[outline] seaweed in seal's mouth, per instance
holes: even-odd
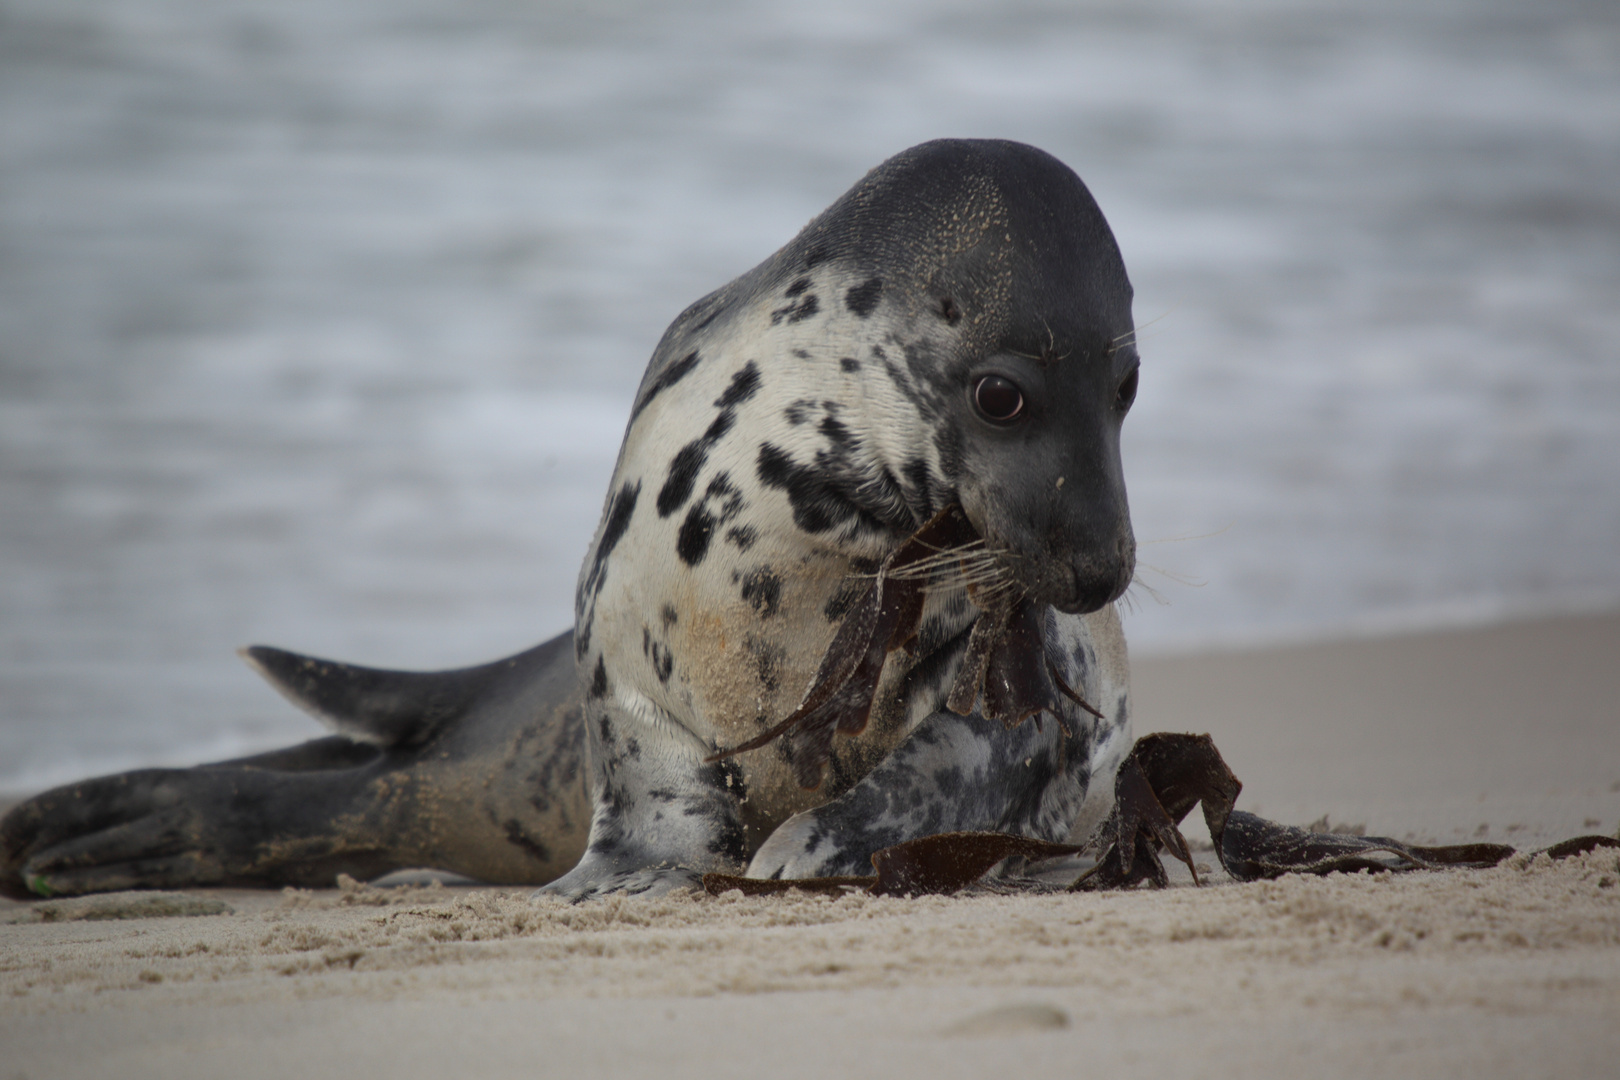
[[[758,748],[785,736],[789,740],[796,779],[805,789],[818,787],[836,734],[857,735],[866,728],[885,658],[895,648],[913,648],[933,570],[983,542],[958,504],[944,508],[897,547],[880,566],[871,584],[845,615],[798,707],[784,719],[753,739],[710,756],[713,761]],[[1045,608],[1022,593],[993,588],[977,592],[970,583],[970,596],[986,605],[973,625],[964,659],[945,705],[952,711],[967,716],[982,699],[981,715],[1012,728],[1044,711],[1059,717],[1059,692],[1096,716],[1102,715],[1066,684],[1045,651],[1042,624]]]

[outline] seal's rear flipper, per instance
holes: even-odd
[[[20,898],[121,889],[205,886],[329,886],[338,872],[364,880],[404,867],[435,867],[482,880],[539,883],[555,878],[580,856],[590,815],[585,782],[582,694],[575,676],[571,633],[524,652],[480,667],[432,673],[389,672],[329,662],[268,648],[245,650],[244,655],[281,693],[337,730],[335,734],[253,756],[181,769],[146,769],[79,781],[37,795],[0,815],[0,895]]]
[[[431,739],[445,724],[460,717],[481,700],[501,689],[533,679],[552,677],[573,678],[572,633],[565,633],[529,650],[489,664],[436,672],[413,672],[376,669],[310,657],[267,646],[252,646],[238,651],[279,693],[338,733],[354,740],[389,748],[419,746]]]

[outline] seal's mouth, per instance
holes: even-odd
[[[1117,559],[1103,565],[1072,566],[1057,565],[1051,575],[1056,586],[1046,589],[1034,588],[1028,589],[1031,596],[1067,614],[1087,614],[1099,610],[1122,596],[1133,581],[1135,565],[1133,542],[1123,541]]]

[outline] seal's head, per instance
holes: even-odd
[[[884,374],[916,412],[926,431],[914,432],[875,394],[863,427],[879,473],[896,478],[917,521],[955,497],[990,548],[1004,553],[1006,566],[1032,599],[1070,613],[1097,610],[1123,593],[1134,571],[1134,544],[1120,459],[1120,428],[1136,392],[1138,364],[1131,309],[1132,289],[1110,228],[1079,176],[1055,158],[1026,144],[990,140],[941,140],[917,146],[885,162],[808,227],[783,255],[802,260],[820,255],[846,274],[845,307],[888,328],[875,350]]]
[[[1137,383],[1130,285],[1110,228],[1079,177],[1054,157],[1024,144],[991,140],[938,140],[912,148],[879,165],[767,261],[688,308],[667,331],[644,378],[614,483],[615,500],[582,578],[580,640],[588,640],[595,599],[620,539],[629,559],[647,568],[664,566],[755,605],[754,577],[827,553],[875,565],[942,508],[958,502],[997,562],[976,564],[1031,600],[1069,612],[1092,612],[1116,598],[1132,579],[1134,548],[1120,463],[1119,434]],[[655,517],[634,509],[641,490],[656,493]],[[635,629],[644,623],[636,595],[626,594]],[[729,550],[726,560],[708,560],[710,550]]]

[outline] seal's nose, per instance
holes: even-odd
[[[1056,596],[1047,601],[1059,610],[1073,614],[1084,614],[1098,610],[1117,599],[1128,587],[1134,576],[1134,538],[1128,534],[1116,538],[1112,551],[1102,556],[1094,555],[1077,559],[1067,566],[1067,581],[1057,581]]]

